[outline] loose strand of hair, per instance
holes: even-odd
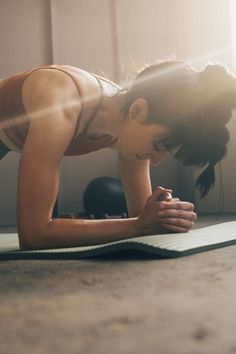
[[[218,209],[216,217],[216,221],[219,220],[223,213],[224,209],[224,189],[223,180],[222,165],[220,160],[219,165],[219,181],[220,185],[219,192]]]

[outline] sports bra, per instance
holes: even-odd
[[[95,140],[90,138],[87,133],[89,127],[96,116],[103,102],[103,87],[101,83],[101,79],[108,82],[119,88],[119,86],[100,76],[90,73],[89,74],[95,77],[100,87],[100,99],[85,127],[82,132],[79,132],[79,125],[81,114],[83,110],[83,99],[84,95],[77,79],[70,70],[62,68],[63,66],[52,65],[36,68],[30,71],[23,72],[6,79],[0,89],[0,147],[3,149],[7,147],[8,151],[13,151],[20,152],[24,146],[24,142],[27,136],[30,120],[26,113],[23,102],[22,95],[22,87],[25,80],[31,73],[41,69],[52,69],[61,71],[68,75],[74,82],[78,90],[79,95],[81,98],[81,111],[78,117],[74,135],[64,155],[81,155],[107,147],[114,143],[117,138],[109,135]]]

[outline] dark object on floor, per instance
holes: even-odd
[[[74,213],[75,212],[71,212],[69,213],[60,213],[58,217],[61,218],[80,219],[119,219],[128,218],[128,214],[127,213],[123,213],[118,215],[112,214],[114,215],[104,214],[100,215],[88,214],[84,212]]]
[[[94,179],[88,184],[83,195],[83,204],[85,212],[90,215],[92,214],[96,217],[102,217],[105,215],[115,215],[127,213],[127,208],[124,194],[120,180],[114,177],[110,177],[102,176]]]
[[[53,218],[57,218],[58,216],[58,200],[57,198],[53,209],[53,213],[52,214]]]

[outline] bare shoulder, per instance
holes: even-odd
[[[27,109],[31,110],[41,105],[57,103],[64,102],[69,99],[74,100],[80,101],[78,90],[72,78],[63,71],[47,68],[42,68],[32,72],[29,76],[28,76],[23,85],[22,91],[23,101],[27,111]]]
[[[62,156],[73,137],[81,108],[80,98],[76,86],[70,76],[60,70],[41,69],[34,72],[25,80],[22,91],[23,101],[27,115],[30,120],[29,128],[23,151],[28,157],[31,153],[34,157],[43,158],[45,160],[49,159],[49,147],[53,146],[51,159]]]
[[[24,83],[22,90],[23,103],[25,108],[26,113],[30,120],[30,131],[33,131],[33,126],[37,127],[37,134],[45,134],[46,126],[48,131],[52,130],[51,134],[56,133],[59,121],[60,121],[60,126],[66,125],[70,130],[70,125],[75,130],[77,122],[81,109],[81,102],[77,87],[71,77],[62,71],[48,68],[46,69],[42,68],[31,73],[27,78]]]

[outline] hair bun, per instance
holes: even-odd
[[[201,89],[202,94],[201,103],[202,107],[206,110],[208,116],[211,116],[220,123],[225,124],[228,122],[231,116],[233,108],[236,106],[236,78],[232,76],[224,66],[217,64],[208,64],[204,70],[199,73],[199,82]]]
[[[207,65],[204,70],[199,73],[203,76],[203,79],[206,78],[214,80],[218,80],[225,77],[227,75],[229,75],[228,71],[223,65],[217,64],[207,64]]]

